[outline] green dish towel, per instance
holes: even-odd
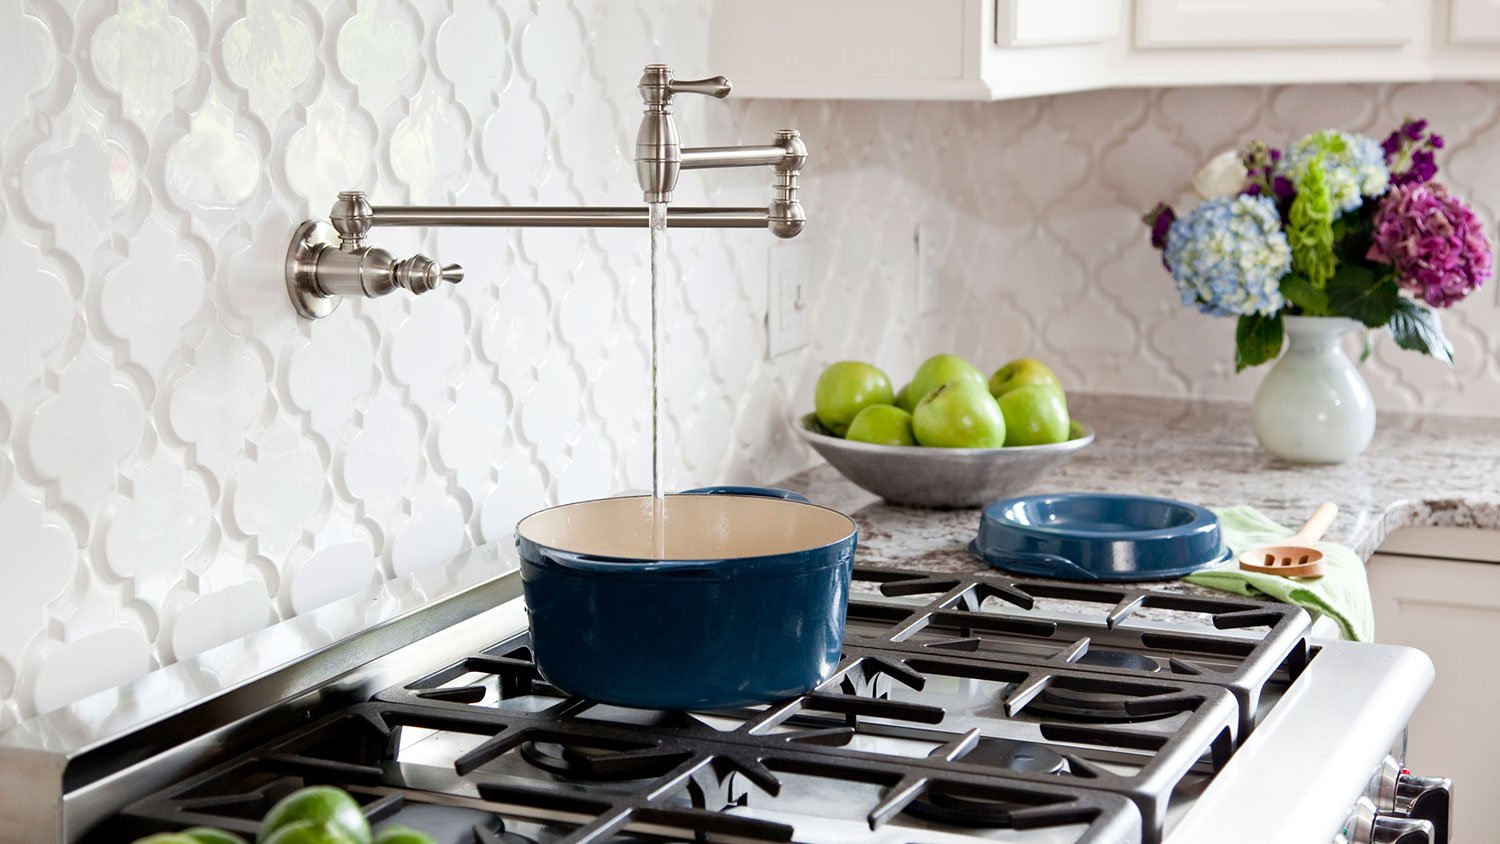
[[[1188,575],[1183,580],[1198,585],[1257,598],[1266,598],[1296,605],[1331,617],[1337,622],[1346,638],[1356,641],[1372,641],[1374,631],[1373,607],[1364,563],[1352,549],[1335,543],[1319,542],[1314,545],[1325,553],[1325,574],[1320,578],[1296,579],[1241,570],[1236,559],[1240,552],[1257,546],[1281,543],[1295,532],[1276,523],[1252,507],[1240,505],[1212,510],[1218,516],[1224,541],[1235,555],[1227,564]]]

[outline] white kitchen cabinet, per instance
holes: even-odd
[[[1128,0],[927,0],[716,0],[710,19],[710,56],[712,68],[733,80],[736,95],[797,98],[980,99],[1056,92],[1091,86],[1091,80],[1105,72],[1101,44],[1124,37]]]
[[[1500,45],[1500,0],[1451,0],[1451,8],[1449,22],[1449,39],[1456,44]]]
[[[786,98],[999,99],[1114,87],[1467,79],[1500,79],[1500,0],[922,0],[715,0],[710,24],[710,66],[734,80],[736,95]]]
[[[1250,48],[1394,46],[1410,43],[1413,38],[1426,31],[1424,16],[1430,16],[1429,0],[1225,0],[1137,0],[1135,46],[1146,49],[1209,47]]]
[[[1485,796],[1500,793],[1500,774],[1492,762],[1500,752],[1500,731],[1495,728],[1496,705],[1500,698],[1500,541],[1500,532],[1423,529],[1396,533],[1369,562],[1368,572],[1375,605],[1377,641],[1416,647],[1430,655],[1436,667],[1436,681],[1410,722],[1408,766],[1415,774],[1452,777],[1455,784],[1455,841],[1480,841],[1500,820],[1500,806]]]

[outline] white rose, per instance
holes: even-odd
[[[1234,150],[1227,150],[1213,157],[1194,175],[1192,182],[1194,189],[1204,200],[1216,197],[1236,195],[1244,188],[1248,175],[1240,153]]]

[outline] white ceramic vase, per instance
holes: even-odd
[[[1259,387],[1253,403],[1253,426],[1259,443],[1270,452],[1285,459],[1305,463],[1340,463],[1358,456],[1370,445],[1374,432],[1376,415],[1371,392],[1355,365],[1341,347],[1341,337],[1362,327],[1356,320],[1340,317],[1286,316],[1284,322],[1288,344]]]

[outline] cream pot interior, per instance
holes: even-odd
[[[785,554],[819,548],[847,539],[855,530],[855,524],[845,515],[815,505],[757,496],[683,494],[665,497],[665,554],[655,554],[651,496],[635,496],[587,501],[553,507],[524,518],[517,526],[518,534],[539,545],[583,555],[643,560],[716,560]]]

